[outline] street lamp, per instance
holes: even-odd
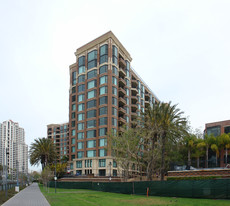
[[[110,170],[110,175],[109,180],[111,180],[111,170],[112,162],[109,162]]]
[[[57,181],[56,172],[56,158],[55,160],[55,178],[54,176],[55,184],[55,194],[56,192],[56,179]]]

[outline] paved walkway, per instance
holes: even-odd
[[[34,183],[30,186],[29,186],[21,191],[6,202],[1,206],[5,206],[42,206],[51,206],[41,192],[39,188],[37,183]]]

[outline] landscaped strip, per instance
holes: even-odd
[[[127,206],[154,205],[159,205],[164,206],[168,205],[189,206],[195,206],[193,205],[200,206],[230,206],[230,200],[222,200],[200,199],[185,198],[165,197],[152,197],[154,196],[149,197],[137,195],[130,195],[114,193],[96,191],[79,189],[62,189],[58,188],[56,194],[54,188],[50,188],[46,190],[41,184],[40,189],[50,204],[52,206],[62,206],[66,205],[71,206],[71,205],[86,206],[94,205],[107,206],[107,205],[112,206],[118,206],[123,205]]]

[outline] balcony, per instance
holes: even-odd
[[[126,75],[125,71],[121,68],[119,68],[119,76],[124,78]]]
[[[124,97],[122,96],[126,95],[126,93],[125,89],[124,89],[121,87],[119,87],[119,96],[120,96]]]
[[[150,102],[149,101],[145,101],[145,108],[148,108],[150,106]]]
[[[135,88],[131,88],[131,94],[132,96],[136,96],[138,92],[139,91]]]
[[[131,96],[131,102],[132,104],[136,104],[138,100],[139,99],[135,96]]]
[[[147,92],[145,95],[145,101],[149,101],[150,100],[150,96]]]
[[[120,58],[119,59],[119,65],[123,68],[125,68],[126,67],[126,63],[124,59]]]
[[[136,104],[132,104],[131,107],[131,112],[135,112],[134,113],[137,111],[138,107]]]
[[[119,126],[123,125],[127,123],[125,119],[123,117],[119,117],[118,120],[118,122]]]
[[[126,110],[122,107],[119,107],[118,112],[119,110],[119,114],[123,115],[126,114]]]
[[[138,84],[137,80],[133,79],[131,81],[132,87],[137,88]]]
[[[124,98],[120,97],[119,98],[119,107],[121,107],[127,104],[126,103],[126,102]]]
[[[118,132],[125,132],[125,128],[123,128],[122,126],[118,128]]]
[[[119,79],[119,86],[123,87],[126,86],[126,83],[124,79],[120,78]]]

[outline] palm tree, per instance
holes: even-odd
[[[206,154],[205,167],[208,168],[208,157],[209,153],[208,152],[211,145],[215,143],[215,139],[216,139],[212,133],[211,135],[205,134],[204,139],[205,146],[206,150]]]
[[[145,114],[146,125],[148,130],[149,129],[152,133],[152,139],[153,143],[152,147],[154,147],[155,143],[158,139],[158,141],[161,140],[161,180],[164,180],[165,168],[165,149],[167,140],[169,139],[172,141],[176,141],[176,139],[180,137],[184,134],[187,133],[186,130],[186,126],[187,122],[186,118],[182,117],[183,112],[179,111],[181,110],[177,108],[177,105],[171,105],[171,102],[167,103],[159,102],[161,103],[156,103],[152,108],[148,108]]]
[[[226,157],[225,163],[227,164],[228,148],[230,148],[230,139],[229,135],[224,133],[224,134],[221,135],[217,137],[218,144],[221,152],[222,151],[225,149],[225,153]]]
[[[211,148],[216,154],[216,167],[218,167],[218,160],[217,162],[219,155],[219,147],[217,139],[216,140],[211,146]]]
[[[29,150],[30,158],[30,164],[33,165],[38,165],[40,162],[42,166],[42,171],[48,164],[53,162],[57,156],[55,146],[52,140],[47,138],[37,138],[39,139],[35,139],[35,142],[31,144],[30,151]]]
[[[195,144],[196,136],[192,134],[185,137],[185,146],[187,147],[188,151],[188,166],[190,169],[191,163],[191,152],[195,145],[194,142]]]

